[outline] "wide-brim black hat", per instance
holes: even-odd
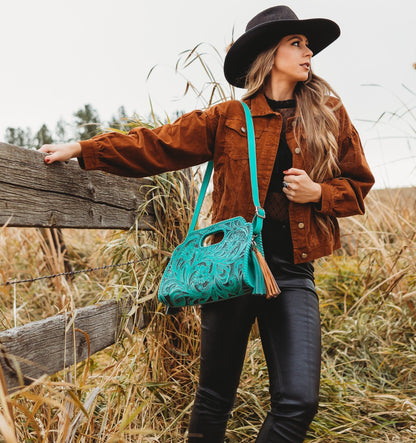
[[[339,37],[340,33],[340,28],[336,23],[328,19],[318,18],[300,20],[296,15],[289,7],[281,5],[269,8],[256,15],[247,25],[245,33],[234,42],[227,53],[224,64],[224,74],[229,83],[240,88],[244,88],[246,75],[251,65],[260,53],[277,44],[284,36],[292,34],[300,34],[305,35],[309,42],[309,46],[314,56],[321,51]]]

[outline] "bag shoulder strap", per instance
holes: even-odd
[[[265,216],[265,212],[263,208],[261,208],[259,200],[257,176],[255,141],[254,127],[250,110],[244,102],[241,102],[243,106],[246,120],[248,144],[250,171],[252,194],[253,201],[256,211],[253,221],[253,233],[256,235],[260,234]],[[209,161],[207,165],[197,202],[188,233],[192,232],[195,228],[199,214],[213,170],[213,161]]]
[[[193,215],[191,223],[189,229],[188,234],[194,230],[202,205],[210,179],[212,174],[213,168],[213,161],[208,161],[207,165],[203,180],[198,198]]]
[[[252,194],[253,201],[255,208],[255,215],[253,219],[253,232],[256,236],[260,234],[263,226],[263,221],[265,217],[265,212],[263,208],[261,208],[259,198],[257,176],[256,151],[254,127],[250,110],[247,105],[243,102],[241,102],[243,106],[245,113],[247,128],[249,157],[250,171]]]

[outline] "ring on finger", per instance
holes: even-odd
[[[283,188],[285,188],[289,190],[290,190],[290,187],[288,183],[284,181],[283,182]]]

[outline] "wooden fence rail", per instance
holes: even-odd
[[[101,172],[81,170],[75,161],[46,166],[43,161],[44,155],[40,152],[0,143],[0,226],[16,227],[128,229],[136,222],[138,209],[145,199],[147,180],[119,177]],[[45,374],[51,375],[117,342],[124,327],[143,327],[140,311],[131,316],[132,298],[124,298],[118,301],[109,301],[77,310],[71,313],[56,316],[19,327],[0,332],[0,362],[8,388],[13,389],[29,383]],[[148,229],[155,224],[152,213],[140,218],[139,229]]]
[[[50,375],[81,361],[115,343],[122,335],[126,327],[131,331],[135,327],[140,328],[144,327],[141,312],[130,312],[133,306],[133,299],[125,298],[119,301],[111,300],[76,310],[66,314],[50,317],[44,320],[32,322],[26,325],[0,332],[0,361],[5,379],[9,390],[28,384],[46,374]]]
[[[43,163],[44,154],[36,151],[0,143],[0,226],[5,224],[16,227],[44,227],[118,229],[129,229],[136,220],[137,210],[144,201],[145,195],[142,188],[148,180],[120,177],[97,171],[84,171],[78,166],[76,160],[65,163],[57,163],[47,166]],[[141,218],[139,229],[148,229],[155,221],[151,214]]]

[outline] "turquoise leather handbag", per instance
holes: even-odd
[[[242,102],[246,118],[252,194],[256,212],[252,222],[248,222],[240,216],[229,219],[198,230],[194,230],[213,169],[213,161],[208,163],[198,199],[189,230],[186,239],[174,251],[162,278],[159,289],[158,300],[170,307],[178,307],[201,304],[219,301],[247,294],[266,295],[270,297],[276,296],[280,291],[264,259],[261,238],[261,233],[265,212],[260,206],[258,193],[256,159],[254,129],[250,111],[247,105]],[[210,245],[206,240],[214,237],[221,240]]]

